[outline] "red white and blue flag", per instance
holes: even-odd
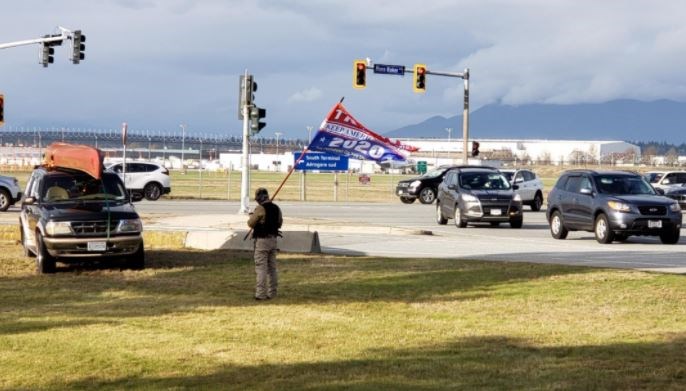
[[[368,129],[353,117],[345,108],[342,103],[337,103],[323,122],[307,150],[326,152],[347,156],[351,158],[363,160],[371,160],[381,163],[405,162],[408,154],[419,149],[415,147],[380,135]]]

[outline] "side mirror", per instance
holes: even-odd
[[[512,189],[516,191],[517,190],[519,189],[519,185],[514,185],[513,184]]]
[[[660,195],[665,195],[665,191],[664,190],[660,188],[656,188],[655,191]]]
[[[33,197],[29,196],[30,197],[25,197],[22,202],[22,204],[29,205],[33,205],[36,201],[37,200]]]
[[[592,190],[588,188],[581,188],[580,191],[581,194],[588,195],[592,195]]]

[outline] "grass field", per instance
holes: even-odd
[[[63,268],[54,276],[37,276],[15,242],[0,241],[0,390],[112,389],[361,390],[540,389],[685,389],[686,385],[686,286],[683,276],[561,266],[448,260],[357,258],[311,255],[280,255],[281,296],[267,303],[252,300],[254,271],[248,253],[190,251],[175,249],[149,249],[147,270],[141,271],[77,267]]]

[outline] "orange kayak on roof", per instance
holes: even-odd
[[[97,179],[101,179],[104,156],[100,150],[87,145],[62,143],[51,143],[46,149],[44,157],[44,165],[51,168],[56,167],[67,168],[85,172]]]

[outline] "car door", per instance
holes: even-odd
[[[581,175],[570,175],[568,178],[563,191],[560,196],[560,208],[562,211],[563,219],[567,227],[573,228],[577,228],[580,224],[577,208],[578,196],[581,184]]]
[[[443,181],[440,186],[441,196],[441,210],[444,216],[448,216],[452,217],[454,212],[453,208],[455,204],[457,189],[456,191],[458,173],[454,171],[449,171],[445,176]]]
[[[579,226],[583,229],[592,230],[594,225],[593,206],[593,198],[595,197],[596,191],[589,175],[586,174],[582,175],[578,194],[576,196],[576,202],[575,209]]]
[[[32,248],[35,248],[35,233],[36,227],[40,218],[40,210],[38,204],[41,202],[40,197],[40,185],[42,176],[40,172],[35,172],[30,178],[27,184],[24,200],[30,199],[30,203],[22,203],[20,215],[22,234],[25,239],[25,245]]]

